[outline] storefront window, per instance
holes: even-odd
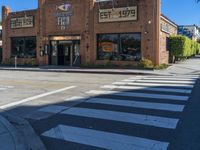
[[[100,60],[105,60],[124,61],[137,61],[141,59],[141,34],[139,33],[132,33],[130,34],[99,34],[97,37],[98,42],[97,55],[97,59]]]
[[[35,58],[36,56],[36,38],[34,37],[18,37],[16,38],[12,38],[11,41],[11,46],[12,48],[11,53],[12,57],[16,56],[20,58]]]

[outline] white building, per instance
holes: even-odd
[[[196,41],[200,38],[200,28],[196,25],[180,25],[182,26],[178,26],[178,34],[180,34],[188,37]]]

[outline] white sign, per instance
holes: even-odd
[[[100,9],[99,12],[99,22],[110,22],[127,21],[132,21],[137,20],[137,6],[133,6],[131,7],[116,8],[108,9]]]
[[[34,17],[32,16],[24,16],[26,17],[15,18],[11,18],[11,27],[12,29],[16,28],[20,28],[33,27],[34,25]]]
[[[72,15],[72,8],[71,4],[65,3],[67,4],[61,4],[63,5],[56,6],[57,13],[56,14],[57,20],[57,24],[60,28],[61,30],[65,30],[66,28],[70,23],[70,19]]]

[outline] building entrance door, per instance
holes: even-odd
[[[72,51],[71,53],[72,49],[72,44],[59,44],[58,47],[58,65],[70,65],[71,63],[71,55],[73,55]]]
[[[52,65],[70,66],[76,66],[80,65],[80,46],[79,42],[73,41],[51,41],[51,47],[49,59],[49,64]]]

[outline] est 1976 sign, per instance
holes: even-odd
[[[110,22],[127,21],[132,21],[137,20],[137,6],[134,6],[130,7],[124,7],[120,8],[106,9],[100,9],[99,12],[99,20],[100,24],[102,22]]]

